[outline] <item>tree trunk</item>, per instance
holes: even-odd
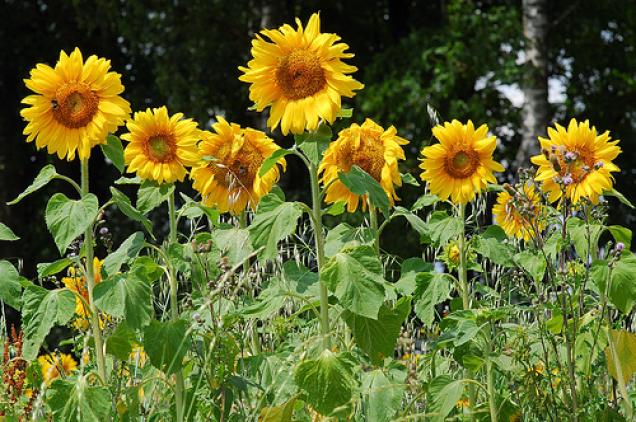
[[[539,153],[540,149],[537,137],[545,133],[549,114],[548,91],[547,58],[547,37],[548,29],[547,0],[523,0],[522,5],[526,60],[524,70],[522,89],[524,94],[522,140],[516,155],[515,166],[527,166],[530,157]]]

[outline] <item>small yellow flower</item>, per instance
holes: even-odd
[[[63,277],[61,280],[65,287],[76,294],[75,303],[75,318],[72,325],[77,329],[85,331],[89,329],[90,325],[90,318],[91,312],[87,305],[90,303],[88,293],[86,279],[82,274],[77,274],[77,270],[72,266],[68,271],[68,277]],[[102,282],[101,270],[103,262],[95,257],[93,262],[94,276],[94,281],[96,285]],[[100,326],[103,327],[107,319],[107,316],[100,316]]]
[[[540,218],[543,211],[543,207],[541,203],[541,196],[537,193],[533,184],[526,183],[523,187],[522,192],[518,193],[518,197],[514,197],[508,192],[504,190],[498,194],[497,201],[492,210],[494,220],[509,236],[513,236],[527,241],[535,237],[535,229],[541,231],[545,228],[545,221]]]
[[[542,183],[542,190],[547,193],[550,202],[554,202],[560,199],[565,191],[565,196],[575,204],[582,198],[587,198],[594,204],[598,203],[599,196],[605,192],[612,189],[613,179],[611,173],[621,171],[612,161],[620,154],[621,148],[617,146],[619,140],[611,141],[609,130],[599,135],[594,126],[590,127],[589,120],[579,123],[575,119],[571,119],[567,129],[555,123],[555,128],[548,127],[548,138],[538,137],[543,153],[531,158],[532,163],[539,166],[535,180]]]
[[[456,241],[452,241],[445,247],[444,254],[444,260],[449,267],[458,267],[460,263],[460,256],[461,252],[458,244]]]
[[[444,200],[450,197],[452,202],[458,204],[465,204],[487,188],[487,182],[493,183],[497,182],[492,172],[500,172],[505,169],[497,162],[491,158],[496,147],[496,138],[488,135],[488,127],[483,125],[476,129],[470,119],[465,125],[456,120],[433,127],[433,133],[440,143],[422,149],[423,160],[419,167],[424,170],[421,175],[422,180],[429,182],[430,191]]]
[[[77,369],[77,363],[71,355],[62,353],[57,354],[53,353],[53,354],[44,355],[37,358],[41,368],[43,378],[47,385],[51,383],[54,379],[58,378],[62,375],[67,376]]]
[[[392,126],[385,130],[370,119],[366,119],[362,125],[354,124],[340,132],[337,140],[331,143],[325,152],[318,170],[322,175],[321,182],[326,188],[325,202],[332,203],[343,201],[347,203],[347,210],[352,213],[357,209],[359,202],[362,201],[362,208],[366,210],[366,196],[362,197],[351,192],[338,178],[339,172],[348,172],[355,165],[361,168],[378,181],[388,196],[391,205],[399,198],[395,191],[395,186],[401,186],[402,182],[398,167],[398,160],[405,160],[405,155],[401,145],[406,145],[408,141],[398,136],[396,129]]]
[[[131,111],[129,103],[119,96],[124,90],[119,73],[109,72],[111,61],[92,55],[84,62],[80,49],[76,48],[69,56],[62,50],[54,69],[45,64],[38,64],[30,73],[30,78],[24,80],[27,87],[36,94],[25,97],[21,102],[29,106],[21,110],[20,114],[28,123],[23,133],[27,136],[27,142],[35,141],[37,149],[46,147],[49,154],[57,154],[60,159],[74,160],[76,151],[80,159],[88,159],[92,146],[105,143],[108,132],[115,132],[118,127],[124,124]]]
[[[462,398],[456,402],[456,408],[460,410],[464,409],[468,409],[470,406],[470,401],[466,398]]]
[[[341,59],[352,58],[353,54],[344,52],[349,48],[347,44],[338,42],[341,38],[336,34],[320,32],[320,18],[318,13],[314,13],[304,28],[297,17],[297,30],[286,24],[277,29],[265,29],[260,32],[268,41],[258,34],[253,42],[251,53],[253,57],[245,67],[238,67],[244,73],[239,79],[250,84],[250,97],[259,112],[267,107],[271,107],[267,124],[273,131],[280,123],[283,134],[293,133],[298,134],[306,130],[315,131],[321,118],[332,124],[341,108],[341,97],[351,97],[355,95],[354,90],[362,89],[363,85],[350,76],[358,68],[344,63]]]
[[[195,165],[198,160],[197,143],[200,138],[200,131],[197,127],[197,123],[189,119],[184,119],[182,112],[169,116],[166,106],[135,113],[133,121],[128,121],[127,126],[129,132],[120,137],[129,142],[124,151],[125,162],[129,173],[136,172],[139,177],[145,180],[152,180],[158,183],[172,183],[176,181],[183,181],[186,174],[186,168]]]
[[[200,156],[208,161],[201,160],[191,173],[194,189],[201,193],[203,205],[216,207],[222,212],[230,212],[235,215],[239,214],[248,207],[255,209],[261,198],[269,192],[280,177],[280,171],[278,165],[284,170],[286,166],[285,158],[280,158],[274,166],[262,176],[258,174],[262,164],[271,154],[280,148],[263,132],[249,128],[242,129],[239,125],[228,123],[223,117],[218,117],[218,121],[212,127],[215,133],[203,132],[203,138],[198,147]]]

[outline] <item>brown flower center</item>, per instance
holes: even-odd
[[[361,130],[360,135],[360,143],[358,148],[353,149],[352,144],[347,143],[345,147],[341,149],[339,153],[338,162],[342,163],[342,170],[349,172],[352,166],[356,165],[362,169],[379,182],[381,181],[382,170],[385,164],[383,143],[379,138],[380,134],[367,130]]]
[[[322,90],[326,84],[325,74],[318,57],[313,53],[304,49],[297,49],[288,54],[287,56],[280,58],[275,74],[276,82],[279,87],[287,98],[295,100],[308,97]]]
[[[146,154],[152,161],[160,163],[170,162],[170,161],[174,160],[176,153],[176,144],[174,138],[171,134],[162,133],[149,137],[144,146]]]
[[[473,175],[479,164],[479,158],[477,153],[473,150],[460,150],[448,156],[445,163],[445,170],[451,175],[456,178],[466,178]]]
[[[56,91],[55,98],[51,101],[51,105],[54,118],[59,123],[69,128],[79,128],[88,125],[98,111],[99,97],[90,89],[88,85],[82,82],[69,82],[62,86]]]
[[[228,190],[246,189],[251,191],[254,181],[264,159],[257,149],[250,143],[246,141],[231,161],[224,163],[216,162],[212,162],[210,168],[215,172],[215,179],[224,184]]]

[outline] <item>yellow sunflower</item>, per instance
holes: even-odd
[[[68,376],[77,369],[77,363],[71,355],[63,353],[56,354],[56,352],[38,357],[38,361],[40,365],[43,379],[48,386],[54,379],[61,377],[61,375]]]
[[[250,97],[259,112],[271,105],[270,115],[267,124],[273,131],[280,123],[283,135],[291,132],[295,134],[302,133],[305,128],[313,132],[318,126],[320,118],[332,123],[341,107],[341,96],[351,97],[355,95],[354,90],[362,89],[363,85],[350,76],[358,68],[344,63],[342,59],[352,58],[353,54],[344,52],[349,48],[347,44],[338,42],[341,38],[335,34],[320,32],[320,14],[314,13],[304,29],[300,21],[296,18],[297,30],[286,24],[277,29],[260,31],[270,42],[259,35],[253,40],[251,53],[254,58],[248,62],[247,67],[238,67],[244,73],[239,79],[250,84]]]
[[[199,154],[203,159],[198,166],[192,169],[191,174],[194,189],[201,193],[203,205],[216,207],[222,212],[230,212],[236,216],[248,207],[255,209],[262,196],[267,194],[280,177],[280,169],[275,165],[261,177],[258,174],[263,161],[280,148],[263,132],[249,128],[242,129],[238,124],[230,123],[218,116],[217,121],[212,127],[215,133],[204,131],[199,146]],[[286,164],[285,159],[281,158],[277,163],[285,170]]]
[[[548,127],[548,139],[539,137],[543,154],[532,157],[531,162],[539,167],[535,180],[542,183],[542,190],[547,193],[550,202],[554,202],[560,199],[565,189],[565,196],[574,203],[578,203],[581,197],[587,198],[594,204],[598,203],[599,196],[604,192],[612,189],[613,179],[611,173],[621,171],[612,161],[620,154],[621,148],[617,146],[618,140],[612,141],[608,131],[598,135],[595,126],[590,127],[588,119],[580,123],[572,118],[567,129],[555,123],[555,128]]]
[[[465,204],[471,201],[476,195],[486,189],[487,182],[496,183],[493,172],[500,172],[504,170],[503,166],[491,158],[496,147],[496,138],[488,135],[488,128],[485,124],[476,129],[470,119],[465,125],[454,119],[451,123],[445,122],[443,126],[438,125],[431,130],[440,143],[423,148],[422,153],[424,157],[419,167],[424,170],[421,175],[422,180],[429,182],[430,191],[444,200],[450,197],[452,202],[459,204]]]
[[[325,152],[318,170],[322,175],[321,182],[326,188],[325,202],[330,203],[341,201],[347,202],[347,211],[354,212],[357,208],[359,203],[362,199],[362,207],[366,210],[366,195],[362,197],[351,192],[338,178],[339,172],[349,172],[354,164],[361,168],[380,183],[387,195],[391,204],[400,199],[396,194],[394,186],[401,186],[402,182],[398,167],[398,160],[405,160],[405,155],[401,145],[406,145],[408,141],[398,136],[395,127],[391,126],[386,130],[371,120],[367,118],[362,125],[354,124],[340,132],[337,140],[331,143]]]
[[[125,91],[118,73],[110,72],[110,61],[93,55],[84,61],[80,49],[76,48],[69,56],[62,50],[59,59],[54,68],[44,64],[38,64],[30,72],[30,78],[24,80],[27,87],[35,93],[24,98],[21,102],[29,106],[21,110],[21,115],[28,123],[23,132],[27,137],[27,142],[35,141],[37,149],[46,147],[49,154],[57,154],[60,159],[74,160],[76,151],[80,159],[87,159],[93,146],[104,143],[109,132],[114,132],[128,117],[131,111],[129,103],[118,95]]]
[[[169,116],[167,108],[164,106],[159,108],[149,109],[134,114],[134,119],[127,122],[127,128],[130,132],[120,137],[129,142],[124,151],[124,157],[128,172],[136,172],[139,177],[145,180],[153,180],[159,183],[170,183],[183,180],[186,174],[186,167],[195,165],[198,160],[197,143],[202,133],[197,127],[197,123],[189,119],[184,119],[182,112]]]
[[[76,295],[75,316],[73,325],[76,329],[85,331],[89,329],[90,325],[90,310],[86,304],[90,304],[88,293],[86,279],[82,274],[77,274],[77,270],[71,266],[68,271],[68,277],[62,277],[62,284]],[[94,272],[94,280],[95,284],[99,284],[102,280],[101,273],[102,263],[104,262],[95,257],[93,262]],[[102,328],[105,323],[105,317],[100,317],[100,324]]]
[[[522,190],[516,198],[505,190],[499,193],[497,197],[497,201],[492,210],[494,220],[509,236],[513,236],[527,241],[535,237],[535,229],[542,230],[545,228],[545,223],[540,217],[543,209],[540,195],[537,193],[533,184],[525,183]]]

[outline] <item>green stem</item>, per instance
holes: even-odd
[[[374,247],[377,255],[379,255],[380,251],[380,233],[378,229],[378,225],[377,210],[374,205],[373,206],[369,200],[369,212],[370,226],[373,230],[374,234]]]
[[[464,311],[470,309],[470,292],[467,277],[467,271],[466,258],[467,254],[465,242],[465,204],[461,204],[459,207],[459,215],[461,222],[462,228],[459,240],[460,257],[459,270],[459,280],[463,306]],[[476,401],[477,397],[475,389],[473,385],[468,385],[469,405],[471,409],[471,416],[472,420],[475,420],[474,412],[472,411],[476,406]],[[471,370],[466,369],[464,373],[464,378],[473,379],[474,375]]]
[[[91,326],[95,345],[95,349],[98,373],[103,383],[107,382],[106,366],[103,348],[103,342],[99,320],[99,316],[94,302],[93,293],[95,285],[94,274],[94,266],[93,264],[94,256],[93,233],[92,226],[86,230],[84,238],[84,246],[86,258],[86,275],[90,314]],[[81,161],[81,191],[82,197],[88,195],[89,191],[89,173],[88,158]]]
[[[312,212],[313,216],[312,220],[313,224],[319,278],[325,262],[324,249],[324,238],[322,222],[322,204],[320,191],[318,183],[318,170],[316,165],[307,161],[310,178],[312,201]],[[321,333],[323,337],[323,348],[330,348],[331,341],[330,336],[329,306],[328,299],[328,289],[324,282],[320,278],[320,303],[321,325]]]
[[[252,324],[251,331],[251,339],[252,353],[255,355],[259,354],[261,349],[256,322],[255,319]],[[239,226],[242,230],[247,228],[247,213],[244,209],[239,215]],[[249,282],[249,276],[250,264],[249,260],[244,260],[242,265],[243,271],[243,276],[246,280],[246,282]]]
[[[178,284],[171,261],[167,262],[170,291],[170,304],[172,316],[172,320],[175,321],[179,318],[178,301]],[[179,370],[175,374],[175,402],[177,421],[182,422],[184,411],[183,403],[184,389],[183,371]],[[168,201],[169,221],[169,245],[177,244],[177,232],[174,190],[170,194]]]
[[[487,388],[489,403],[489,408],[490,412],[491,422],[498,422],[498,415],[496,402],[495,397],[493,365],[492,361],[489,361],[486,366],[487,376]],[[492,327],[489,332],[490,340],[490,345],[491,353],[495,352],[493,347],[494,335]]]

